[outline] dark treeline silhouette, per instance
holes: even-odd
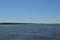
[[[0,23],[1,24],[29,24],[27,23]]]

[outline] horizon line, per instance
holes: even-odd
[[[20,23],[18,24],[23,23],[32,23],[34,22],[0,22],[0,24],[7,23],[8,24],[9,23],[13,23],[11,24],[16,23]],[[35,24],[60,24],[60,23],[34,23]]]

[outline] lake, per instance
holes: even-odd
[[[4,24],[6,25],[0,24],[0,40],[60,40],[60,24]]]

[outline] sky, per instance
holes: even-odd
[[[0,0],[0,22],[14,22],[27,23],[60,23],[60,0]]]

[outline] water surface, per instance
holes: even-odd
[[[4,24],[0,25],[0,40],[60,40],[60,24],[15,24],[17,25],[13,24],[9,25],[10,24],[2,25]]]

